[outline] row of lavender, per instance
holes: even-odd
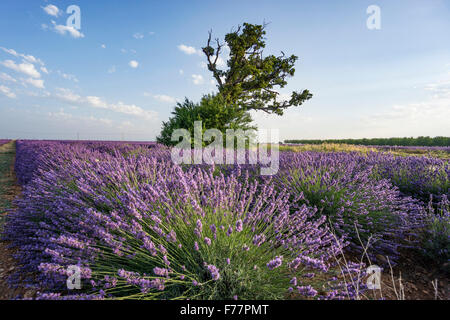
[[[11,140],[1,139],[0,140],[0,146],[9,142]]]
[[[224,168],[201,166],[183,168],[172,163],[168,149],[152,144],[133,144],[18,141],[17,146],[16,171],[20,182],[24,185],[23,197],[17,201],[18,210],[9,216],[4,235],[17,250],[16,256],[22,267],[10,281],[14,285],[26,283],[44,292],[40,297],[92,298],[119,297],[157,299],[187,298],[194,299],[231,299],[285,298],[292,294],[325,298],[353,298],[358,285],[351,276],[361,271],[360,266],[349,264],[343,275],[334,263],[342,249],[361,253],[363,245],[370,244],[369,256],[375,261],[380,254],[395,260],[401,247],[417,247],[421,238],[417,231],[427,223],[427,215],[423,203],[417,199],[435,193],[448,217],[448,162],[426,158],[395,158],[389,155],[371,154],[366,157],[351,153],[282,153],[279,173],[273,178],[260,178],[253,167],[239,166]],[[75,264],[82,268],[83,293],[75,295],[66,289],[67,267]],[[413,187],[408,186],[408,181],[414,181]]]

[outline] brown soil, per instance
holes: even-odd
[[[381,289],[371,290],[366,290],[361,298],[371,300],[375,299],[396,300],[450,300],[450,294],[448,288],[448,284],[449,274],[444,272],[442,266],[423,260],[418,252],[411,250],[405,250],[400,253],[400,257],[398,262],[395,266],[390,267],[388,262],[383,256],[378,256],[380,261],[384,261],[386,265],[381,274],[380,285]],[[359,261],[359,258],[346,255],[347,261]],[[367,266],[371,264],[366,262]]]
[[[398,264],[391,269],[385,270],[381,276],[381,290],[374,290],[372,295],[380,299],[380,291],[384,299],[389,300],[396,300],[400,299],[411,300],[450,300],[450,294],[448,288],[448,275],[438,266],[421,259],[416,252],[404,252]]]

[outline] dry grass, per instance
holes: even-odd
[[[448,288],[448,279],[447,275],[430,272],[431,266],[428,270],[420,265],[420,262],[404,257],[395,268],[393,267],[388,257],[378,257],[387,263],[388,267],[381,271],[380,278],[379,289],[371,289],[361,290],[360,283],[367,283],[368,276],[364,271],[364,267],[356,276],[356,278],[349,277],[344,271],[349,268],[349,261],[359,260],[358,263],[366,267],[374,265],[367,253],[371,245],[372,240],[369,236],[367,243],[363,243],[359,235],[357,227],[355,225],[359,240],[363,249],[363,254],[359,259],[354,257],[349,258],[347,253],[341,249],[338,255],[333,256],[335,260],[344,282],[351,285],[356,291],[356,300],[363,300],[450,300]],[[337,236],[333,233],[336,240]]]
[[[357,152],[364,153],[373,152],[377,152],[377,149],[363,146],[360,146],[344,144],[324,143],[326,144],[316,144],[294,145],[280,145],[279,150],[281,151],[285,151],[302,152],[306,151],[327,152]]]

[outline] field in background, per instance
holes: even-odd
[[[431,146],[438,147],[445,147],[449,148],[450,144],[450,137],[437,136],[437,137],[421,136],[416,138],[410,137],[385,138],[357,139],[322,139],[324,140],[316,139],[301,139],[285,140],[285,143],[300,144],[320,144],[327,143],[350,144],[354,145],[377,146],[405,146],[414,147],[418,146],[431,147]]]
[[[340,143],[323,143],[321,144],[281,144],[279,148],[280,151],[286,151],[301,152],[306,151],[329,152],[357,152],[361,153],[378,152],[388,153],[397,156],[421,156],[434,157],[444,159],[450,159],[450,147],[420,147],[412,146],[408,147],[400,146],[367,146],[355,145]]]

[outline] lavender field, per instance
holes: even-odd
[[[447,281],[449,271],[449,185],[450,164],[448,160],[421,156],[399,156],[382,152],[356,152],[280,151],[280,169],[275,176],[261,176],[254,165],[175,165],[171,159],[169,148],[153,143],[142,143],[20,140],[15,142],[16,152],[14,171],[22,190],[15,200],[15,207],[6,217],[1,237],[13,254],[16,266],[6,279],[10,288],[24,288],[30,292],[25,298],[48,299],[372,299],[382,298],[366,287],[366,267],[376,264],[387,273],[414,260],[436,270],[440,281]],[[69,290],[66,282],[73,264],[81,269],[81,290]],[[446,298],[444,289],[438,288],[439,298]]]

